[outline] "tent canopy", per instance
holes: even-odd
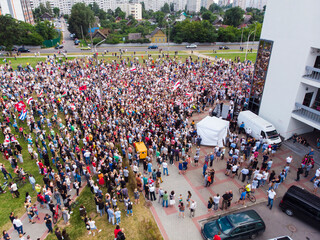
[[[223,147],[223,144],[227,135],[229,127],[229,122],[216,117],[211,117],[207,116],[198,123],[197,124],[197,132],[201,137],[202,138],[201,145],[212,146],[216,146]]]

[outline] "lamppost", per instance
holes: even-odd
[[[250,36],[254,33],[255,33],[256,30],[255,30],[251,32],[250,32],[248,36],[246,49],[245,62],[247,59],[247,55],[249,42]]]

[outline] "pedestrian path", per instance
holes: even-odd
[[[26,234],[25,233],[25,238],[29,235],[32,240],[35,240],[39,238],[42,240],[46,238],[48,234],[48,229],[44,221],[44,218],[47,213],[52,217],[52,214],[50,210],[46,208],[40,208],[40,203],[36,202],[39,213],[39,220],[35,218],[34,217],[36,223],[35,224],[29,223],[29,219],[26,213],[21,216],[18,216],[22,222],[23,224],[23,230]],[[13,240],[17,240],[19,239],[19,235],[17,231],[12,227],[8,231],[9,234]],[[71,195],[72,203],[76,198],[76,191],[72,189],[72,190],[67,193]],[[87,184],[83,184],[82,189],[81,187],[80,192],[83,190],[86,185]],[[61,218],[62,214],[60,210],[59,211],[59,218]],[[53,197],[52,199],[55,205],[56,201]],[[53,225],[53,230],[54,228],[54,223]],[[63,224],[65,223],[62,220]]]

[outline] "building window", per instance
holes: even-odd
[[[253,112],[257,114],[259,113],[259,110],[263,93],[266,78],[273,45],[273,41],[260,39],[259,45],[253,76],[254,77],[250,76],[251,88],[249,102],[249,109]]]

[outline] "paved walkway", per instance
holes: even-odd
[[[160,229],[165,240],[184,240],[188,239],[193,240],[202,239],[200,232],[201,226],[209,218],[216,217],[219,215],[234,211],[244,207],[241,205],[235,205],[234,202],[239,199],[240,195],[238,189],[244,185],[237,176],[233,179],[224,175],[226,165],[226,161],[214,161],[213,166],[216,172],[215,177],[215,182],[209,187],[204,187],[204,179],[202,175],[202,169],[204,161],[204,155],[211,152],[213,148],[201,146],[201,151],[199,165],[198,167],[191,166],[185,175],[178,175],[178,164],[173,165],[169,165],[169,176],[163,176],[164,181],[160,186],[169,193],[173,190],[175,191],[176,201],[176,205],[168,208],[163,208],[161,204],[154,201],[151,210]],[[301,161],[301,157],[283,145],[277,152],[273,159],[274,161],[272,169],[278,174],[285,164],[286,156],[293,155],[293,162],[291,168],[286,180],[279,187],[277,191],[277,197],[282,197],[289,187],[293,185],[298,185],[311,191],[313,185],[309,181],[315,170],[313,170],[308,178],[301,177],[301,181],[297,184],[294,180],[296,176],[297,167]],[[218,192],[221,196],[228,190],[232,190],[234,195],[233,202],[230,208],[226,211],[219,210],[215,212],[208,213],[207,208],[207,203],[210,196],[215,196]],[[190,219],[188,208],[185,212],[186,216],[184,219],[178,217],[178,198],[181,193],[185,202],[188,189],[192,194],[192,199],[197,202],[196,214],[195,218]],[[257,200],[255,205],[267,201],[266,191],[268,187],[266,186],[257,189],[255,195]],[[194,117],[195,121],[201,120],[207,114],[202,114]],[[246,202],[245,206],[252,206],[252,202]],[[262,163],[260,159],[259,166]]]
[[[39,220],[35,218],[36,222],[35,224],[31,224],[26,213],[21,217],[20,218],[23,224],[23,229],[25,233],[26,231],[25,238],[29,235],[30,235],[31,239],[35,240],[39,238],[42,240],[46,238],[48,234],[48,230],[45,224],[44,219],[44,218],[47,213],[52,217],[52,214],[50,210],[45,208],[44,209],[40,208],[40,203],[36,202],[38,210],[39,210]],[[11,237],[13,240],[17,240],[19,239],[19,235],[15,229],[12,226],[8,232]],[[76,198],[76,191],[73,189],[67,193],[71,195],[72,203]],[[81,192],[84,188],[86,186],[86,182],[82,181],[82,187],[79,192]],[[59,216],[61,219],[62,215],[61,211],[59,211],[59,212]],[[61,221],[63,222],[58,225],[64,225],[64,221],[63,220]],[[56,201],[54,198],[53,201],[56,205]],[[54,228],[54,223],[53,225],[53,230]]]

